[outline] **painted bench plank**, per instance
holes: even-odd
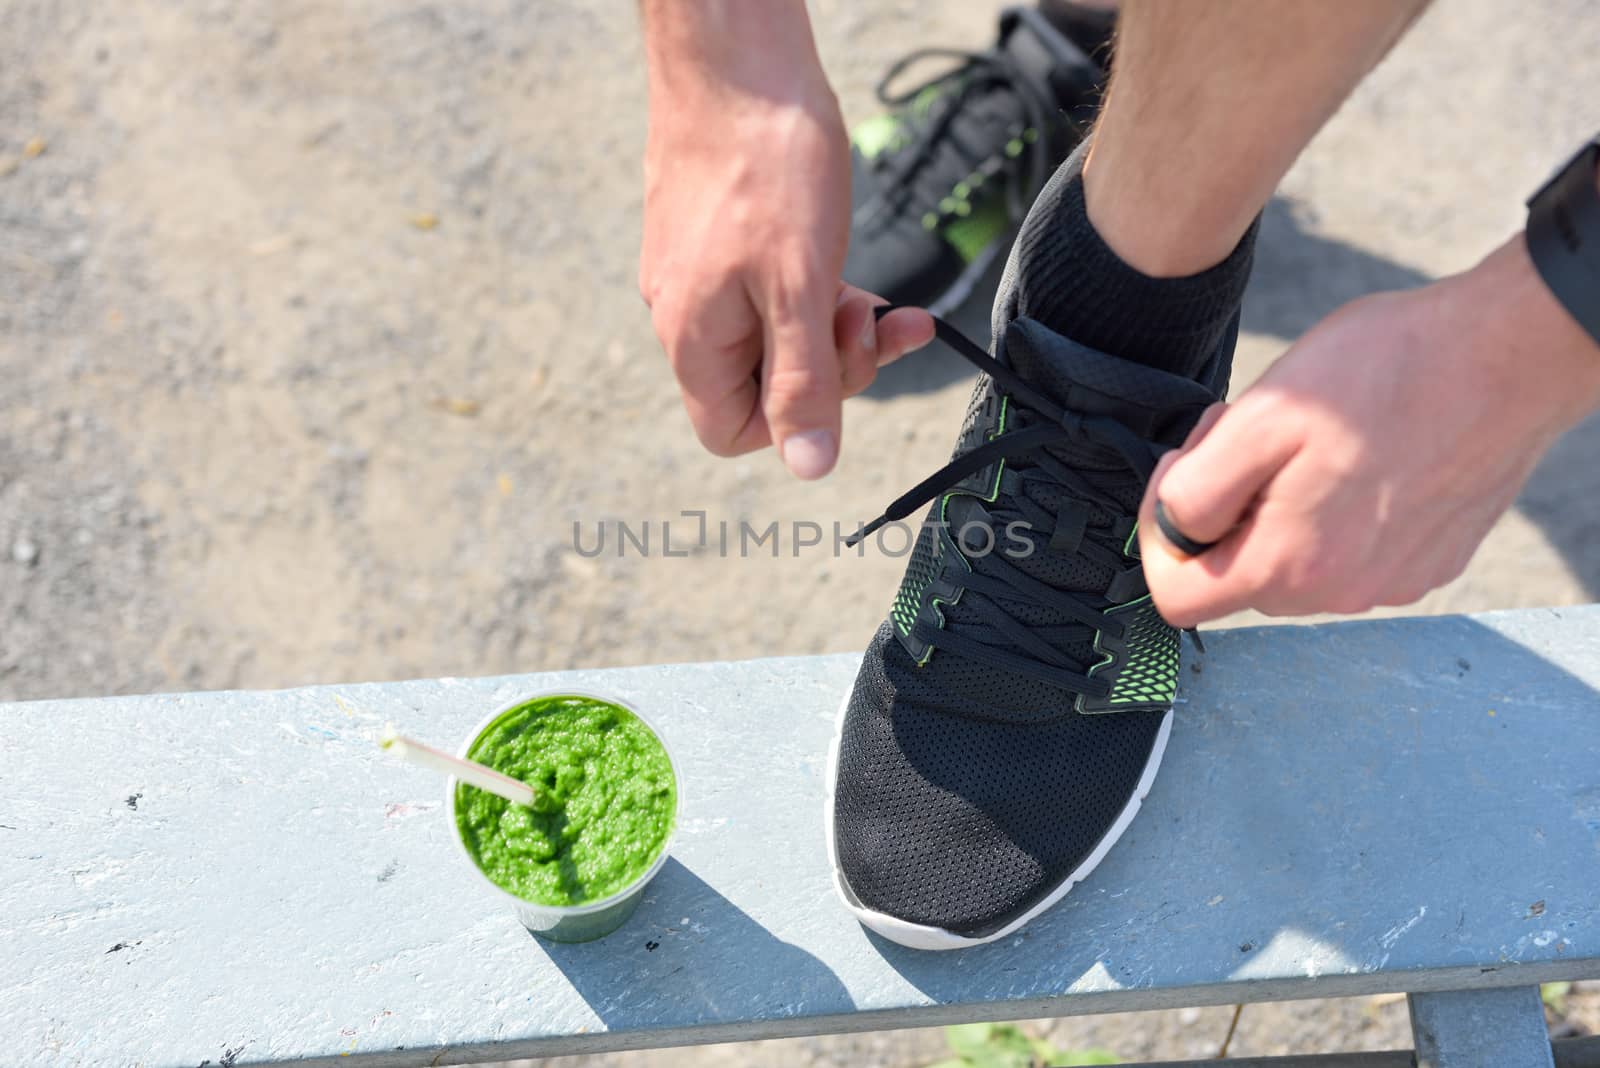
[[[438,1063],[932,1023],[1361,993],[1508,986],[1600,975],[1600,607],[1208,633],[1208,657],[1190,652],[1167,763],[1138,821],[1104,864],[1049,915],[1005,943],[949,955],[918,954],[869,937],[833,900],[819,810],[826,743],[857,658],[843,656],[251,692],[40,702],[0,706],[0,1023],[13,1064]],[[370,742],[385,720],[453,746],[485,713],[528,693],[567,685],[635,700],[666,733],[687,777],[676,852],[628,926],[600,944],[554,948],[531,939],[465,868],[450,844],[438,781],[382,756]]]

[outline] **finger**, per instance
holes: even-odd
[[[758,448],[770,441],[760,403],[760,385],[755,373],[761,358],[761,335],[755,309],[742,285],[735,283],[721,288],[691,307],[676,298],[658,300],[652,311],[653,321],[678,382],[684,407],[699,440],[714,455],[731,456]]]
[[[875,377],[878,364],[878,329],[869,296],[842,286],[834,316],[834,342],[840,359],[842,395],[846,397],[853,396],[868,387]]]
[[[1161,457],[1153,471],[1140,506],[1138,521],[1140,552],[1147,574],[1150,570],[1152,560],[1169,557],[1176,562],[1187,559],[1188,555],[1170,543],[1161,533],[1155,515],[1155,502],[1160,499],[1161,489],[1167,475],[1182,454],[1175,449]]]
[[[1191,551],[1188,546],[1175,544],[1160,522],[1161,515],[1167,510],[1156,485],[1183,452],[1198,445],[1227,409],[1226,402],[1218,402],[1207,407],[1187,435],[1182,447],[1162,457],[1144,495],[1153,503],[1153,517],[1147,528],[1152,535],[1160,534],[1162,543],[1154,550],[1170,552],[1178,550],[1178,556],[1195,555],[1201,550]],[[1173,522],[1169,513],[1167,520]]]
[[[877,321],[878,341],[878,362],[880,367],[899,359],[906,354],[926,346],[934,339],[935,329],[933,316],[921,308],[903,307],[890,312]],[[873,297],[874,305],[888,303],[881,298]]]
[[[1219,401],[1207,407],[1196,424],[1190,431],[1186,438],[1181,451],[1191,450],[1199,444],[1216,424],[1229,407],[1226,402]]]
[[[892,362],[909,352],[927,345],[935,336],[933,317],[921,308],[898,308],[879,319],[873,314],[876,351],[876,366],[880,367]],[[848,284],[842,284],[839,299],[840,304],[861,305],[871,314],[871,310],[888,304],[884,298]]]
[[[832,332],[833,291],[815,286],[786,291],[782,285],[773,285],[769,291],[753,293],[764,327],[762,404],[773,441],[777,444],[782,461],[796,477],[809,480],[823,477],[833,468],[838,456],[842,395],[841,370]]]
[[[1216,415],[1195,446],[1182,450],[1165,472],[1158,493],[1169,519],[1190,539],[1202,543],[1218,541],[1243,520],[1260,491],[1293,455],[1298,445],[1298,432],[1281,424],[1270,406],[1249,403],[1248,398]],[[1146,496],[1156,498],[1155,480]]]
[[[1245,608],[1253,607],[1267,578],[1250,566],[1252,546],[1259,546],[1263,539],[1255,519],[1248,519],[1201,557],[1187,557],[1172,549],[1153,527],[1153,501],[1146,501],[1140,526],[1142,561],[1146,580],[1158,612],[1174,627],[1189,628]]]
[[[692,393],[680,383],[680,395],[686,412],[698,438],[706,449],[714,455],[725,457],[740,455],[771,444],[770,434],[760,403],[760,383],[753,375],[725,393],[714,395]]]
[[[760,381],[753,375],[712,409],[702,407],[699,399],[680,389],[680,394],[686,411],[701,443],[713,456],[728,457],[741,455],[772,445],[772,440],[760,402]]]

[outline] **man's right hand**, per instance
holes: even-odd
[[[803,4],[796,0],[645,0],[644,8],[651,102],[645,169],[644,231],[639,285],[682,392],[685,407],[701,442],[715,455],[732,456],[775,443],[785,464],[798,478],[819,478],[831,470],[838,456],[842,399],[870,385],[877,367],[932,339],[932,320],[921,311],[896,312],[875,323],[872,307],[883,301],[839,282],[849,234],[849,148],[842,118],[812,45]]]

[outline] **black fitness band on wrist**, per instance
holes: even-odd
[[[1191,557],[1201,555],[1216,545],[1218,542],[1202,542],[1194,540],[1181,532],[1167,511],[1163,501],[1158,497],[1154,506],[1154,518],[1157,526],[1164,538],[1175,548]]]
[[[1529,213],[1525,234],[1526,245],[1535,269],[1556,299],[1596,342],[1600,344],[1600,191],[1597,187],[1597,164],[1600,160],[1600,143],[1589,142],[1528,200]]]

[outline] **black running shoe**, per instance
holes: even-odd
[[[1022,317],[1004,326],[991,357],[941,321],[938,336],[983,370],[951,463],[898,500],[863,533],[933,502],[892,609],[869,646],[852,692],[845,701],[829,765],[826,825],[839,893],[863,924],[895,942],[921,949],[956,949],[1005,937],[1045,910],[1092,870],[1129,825],[1152,783],[1166,744],[1179,672],[1180,634],[1156,612],[1145,584],[1135,534],[1138,506],[1158,456],[1181,442],[1227,380],[1237,327],[1230,330],[1201,378],[1213,386],[1102,354]]]
[[[1003,252],[1042,184],[1080,141],[1098,106],[1104,70],[1034,8],[1015,8],[1002,13],[998,46],[982,54],[942,49],[921,49],[893,64],[878,88],[879,98],[892,109],[852,130],[852,232],[844,279],[893,303],[913,304],[941,314],[962,302],[995,255]],[[932,57],[959,60],[957,68],[920,86],[895,95],[890,86],[910,65]]]

